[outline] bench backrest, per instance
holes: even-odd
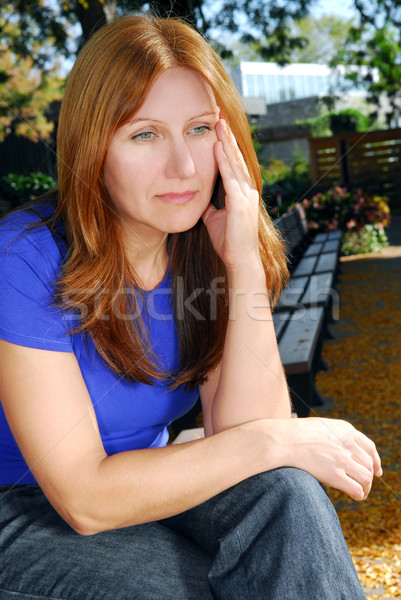
[[[275,227],[279,230],[284,239],[288,258],[290,263],[293,265],[297,262],[297,259],[304,248],[307,238],[308,231],[302,222],[303,214],[295,208],[276,219],[274,222]]]

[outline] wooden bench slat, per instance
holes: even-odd
[[[307,248],[303,256],[305,257],[314,256],[319,254],[323,251],[324,243],[322,242],[314,242]]]
[[[287,286],[281,293],[276,305],[275,310],[279,311],[281,310],[285,310],[287,311],[296,308],[300,300],[303,295],[308,284],[309,278],[307,277],[301,277],[297,278],[291,278]]]
[[[324,314],[324,307],[317,307],[294,312],[279,343],[279,349],[284,368],[287,374],[293,374],[306,372],[311,370],[315,349],[321,333]]]
[[[324,254],[319,256],[315,269],[315,273],[321,273],[329,271],[330,272],[335,272],[337,268],[338,256],[336,252],[332,252]]]
[[[328,272],[327,273],[323,273],[312,275],[308,282],[305,292],[301,299],[301,304],[308,307],[313,306],[326,306],[332,294],[334,279],[334,272]]]
[[[320,233],[316,235],[314,239],[314,242],[318,242],[319,243],[324,242],[328,240],[328,233]]]
[[[337,239],[341,240],[342,236],[342,231],[340,230],[334,230],[327,233],[327,235],[329,240],[333,240]]]
[[[317,256],[308,257],[301,259],[301,260],[295,270],[293,275],[295,278],[298,277],[309,275],[313,273],[319,256],[315,255]]]
[[[324,253],[332,252],[336,252],[338,253],[340,249],[341,241],[340,239],[335,239],[333,240],[329,240],[324,243],[322,251]]]

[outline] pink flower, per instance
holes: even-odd
[[[351,220],[347,222],[346,226],[348,230],[355,228],[356,224],[356,221],[353,219],[351,219]]]

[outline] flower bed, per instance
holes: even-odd
[[[386,197],[364,194],[362,190],[350,191],[340,186],[336,186],[309,199],[305,198],[301,202],[306,214],[309,229],[318,232],[340,229],[343,233],[342,252],[346,254],[360,254],[379,251],[389,243],[384,228],[390,223],[390,211]]]

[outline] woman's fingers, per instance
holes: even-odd
[[[373,442],[347,422],[339,420],[311,418],[298,425],[301,431],[301,446],[297,448],[299,441],[297,440],[292,454],[295,458],[294,465],[307,470],[324,484],[343,491],[356,500],[360,501],[367,497],[371,488],[374,475],[382,475],[379,455]]]
[[[258,248],[258,233],[259,193],[253,186],[244,160],[233,135],[229,130],[224,120],[220,119],[216,125],[216,132],[217,140],[214,146],[214,154],[220,174],[225,193],[225,208],[216,211],[210,210],[205,211],[203,218],[213,245],[216,251],[228,269],[236,269],[250,263],[260,266]]]
[[[358,432],[359,436],[358,441],[360,447],[363,448],[366,453],[371,457],[373,465],[373,471],[374,475],[380,477],[383,473],[381,465],[381,460],[377,450],[376,446],[372,440],[370,440],[367,436],[360,432]]]
[[[376,473],[381,473],[380,458],[378,454],[374,443],[362,433],[353,428],[351,430],[347,429],[344,437],[341,441],[345,452],[350,457],[345,466],[345,473],[347,477],[357,483],[359,487],[359,497],[353,496],[356,499],[361,500],[367,497],[371,489],[373,478]]]
[[[232,166],[227,156],[222,142],[218,141],[215,145],[215,156],[217,161],[220,174],[221,175],[223,184],[226,194],[229,198],[242,192],[240,185],[236,176],[232,168]]]
[[[357,452],[352,455],[351,459],[346,467],[345,472],[346,476],[357,484],[359,491],[359,497],[354,499],[360,500],[365,499],[368,495],[371,489],[373,478],[373,472],[370,466],[361,463]]]
[[[236,179],[243,193],[246,194],[249,188],[254,189],[244,159],[233,134],[224,120],[220,119],[216,125],[216,132],[218,139],[222,144],[225,156],[227,160],[234,178]]]

